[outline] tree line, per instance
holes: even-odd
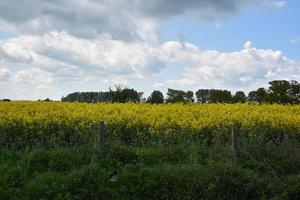
[[[133,89],[125,88],[117,86],[115,90],[110,89],[108,92],[77,92],[69,94],[61,99],[62,101],[71,102],[87,102],[91,103],[100,102],[117,102],[121,103],[130,102],[144,102],[153,104],[168,103],[190,103],[194,102],[203,103],[239,103],[254,102],[261,103],[298,104],[300,101],[300,84],[294,80],[289,81],[283,80],[276,80],[269,82],[269,88],[258,88],[257,90],[251,91],[247,95],[242,91],[238,91],[233,95],[229,90],[213,89],[200,89],[195,92],[179,90],[169,88],[165,98],[162,92],[155,89],[147,99],[142,98],[144,92],[139,92]]]
[[[69,94],[65,97],[62,97],[61,100],[65,102],[86,102],[90,103],[103,102],[111,102],[115,103],[116,102],[120,103],[133,102],[141,102],[143,93],[141,92],[137,92],[136,90],[127,88],[123,88],[122,86],[116,86],[116,90],[109,89],[109,91],[103,92],[77,92]]]

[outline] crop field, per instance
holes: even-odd
[[[207,136],[214,137],[221,134],[225,135],[230,133],[231,126],[238,126],[241,133],[249,136],[256,137],[265,134],[279,134],[285,137],[295,136],[299,135],[300,125],[300,105],[295,105],[291,106],[277,105],[237,104],[167,104],[161,105],[139,104],[98,104],[42,102],[18,102],[14,103],[0,103],[0,125],[1,145],[17,145],[21,146],[34,145],[44,141],[46,145],[64,145],[61,143],[70,144],[80,142],[94,134],[95,129],[100,121],[104,121],[106,125],[108,137],[125,137],[138,140],[135,142],[141,142],[146,141],[147,137],[153,138],[158,137],[172,139],[173,136],[183,137],[196,136],[206,138]],[[72,137],[75,141],[71,141]]]
[[[272,199],[299,199],[300,187],[300,105],[218,104],[136,104],[100,103],[96,104],[55,102],[0,102],[0,199]],[[102,120],[105,125],[105,152],[99,152],[95,147],[99,130],[98,125]],[[237,131],[237,159],[232,159],[232,128]]]

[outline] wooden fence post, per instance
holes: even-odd
[[[104,151],[105,147],[105,125],[103,121],[102,120],[99,124],[99,135],[98,140],[99,138],[98,143],[99,151],[102,152]]]
[[[91,162],[93,162],[99,157],[99,153],[103,153],[105,149],[105,125],[103,121],[101,121],[100,123],[99,121],[99,126],[98,135],[95,135],[94,145],[93,150],[93,154],[91,158]]]
[[[237,157],[237,130],[234,124],[231,129],[231,141],[232,139],[231,144],[232,142],[231,149],[231,157],[232,161],[235,161]]]

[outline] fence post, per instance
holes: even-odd
[[[103,153],[105,149],[105,125],[103,121],[100,121],[99,124],[99,130],[98,135],[94,135],[96,136],[94,142],[93,153],[91,159],[91,163],[92,163],[99,157],[99,153]]]
[[[231,157],[232,161],[235,161],[237,157],[237,130],[234,124],[231,129],[231,144],[232,142],[231,149]]]
[[[105,147],[105,125],[103,121],[102,120],[99,124],[99,132],[98,143],[99,151],[102,152],[104,151]]]

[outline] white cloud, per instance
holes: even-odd
[[[152,76],[159,74],[165,67],[164,63],[157,56],[157,47],[144,42],[125,42],[113,39],[107,34],[92,40],[74,37],[65,32],[52,32],[42,36],[34,35],[25,35],[0,41],[0,60],[2,60],[2,65],[13,72],[8,84],[11,89],[17,96],[22,98],[23,94],[31,95],[28,91],[35,89],[39,92],[45,92],[38,90],[42,88],[61,88],[63,84],[67,84],[71,82],[79,84],[100,82],[106,85],[113,85],[119,83],[125,84],[130,80],[143,80]]]
[[[3,53],[3,57],[9,62],[29,63],[30,65],[37,66],[46,71],[57,73],[72,72],[71,76],[74,76],[73,72],[90,71],[99,75],[116,74],[124,75],[129,74],[134,74],[138,77],[143,77],[146,72],[148,74],[160,72],[160,68],[164,68],[163,63],[156,59],[155,48],[145,43],[128,43],[112,39],[108,36],[104,36],[94,40],[80,39],[70,35],[65,32],[52,32],[42,36],[30,35],[26,35],[11,39],[4,40],[0,44],[0,48]]]
[[[250,90],[260,84],[266,84],[269,80],[278,79],[300,79],[300,63],[287,57],[280,51],[268,49],[256,49],[250,41],[245,42],[242,50],[231,52],[221,52],[213,50],[201,50],[194,44],[177,41],[171,41],[156,45],[143,42],[124,42],[115,40],[106,35],[93,40],[80,39],[63,32],[53,32],[42,36],[23,35],[17,38],[2,40],[0,44],[2,65],[0,76],[7,84],[11,91],[19,97],[31,95],[37,98],[41,95],[45,98],[47,93],[52,91],[54,97],[59,98],[58,94],[64,94],[65,89],[61,86],[71,83],[82,84],[89,84],[102,83],[107,86],[119,83],[127,84],[133,81],[148,81],[150,86],[162,88],[167,87],[196,89],[205,87],[210,88],[221,88]],[[165,71],[166,66],[179,66],[183,72],[178,78],[167,78],[170,71]],[[165,78],[160,77],[161,82],[156,78],[163,72]],[[27,93],[35,90],[35,94]]]
[[[275,79],[299,79],[300,71],[300,63],[289,58],[283,55],[281,51],[277,51],[269,49],[257,49],[253,47],[250,41],[249,41],[244,44],[244,48],[239,51],[233,52],[203,51],[191,44],[185,44],[186,48],[182,49],[179,42],[171,42],[165,43],[162,47],[161,53],[164,60],[168,61],[184,63],[185,67],[183,76],[179,79],[174,79],[165,81],[164,84],[173,83],[171,84],[184,87],[188,86],[194,88],[206,87],[211,88],[228,88],[233,90],[238,89],[246,89],[244,90],[254,89],[259,83],[264,85],[269,81]]]
[[[59,98],[68,91],[81,91],[85,89],[101,88],[95,85],[107,86],[119,83],[129,84],[133,81],[147,81],[148,85],[160,87],[229,87],[239,87],[248,89],[255,84],[265,83],[269,79],[282,78],[299,79],[299,63],[284,56],[281,52],[268,49],[257,49],[253,47],[250,41],[246,42],[242,50],[234,52],[221,52],[213,50],[201,50],[196,45],[182,41],[175,41],[161,42],[159,30],[162,23],[171,18],[182,16],[192,17],[214,23],[216,27],[220,27],[225,19],[235,15],[244,9],[252,6],[269,5],[263,0],[193,0],[189,1],[181,0],[154,0],[150,1],[136,0],[129,1],[121,0],[35,0],[29,1],[16,0],[12,1],[0,1],[0,26],[5,30],[12,30],[21,35],[14,38],[0,40],[0,97],[31,98]],[[174,78],[166,67],[174,64],[183,72]],[[280,8],[285,5],[284,1],[272,1],[274,6]]]
[[[94,38],[104,33],[109,33],[114,39],[125,41],[146,40],[157,40],[159,24],[163,21],[178,16],[187,15],[195,17],[202,20],[208,20],[212,21],[219,20],[223,21],[225,19],[232,16],[246,8],[259,5],[262,0],[192,0],[188,1],[182,0],[153,0],[149,1],[141,0],[33,0],[29,1],[17,0],[11,1],[0,1],[0,24],[2,28],[13,30],[22,34],[37,34],[42,35],[49,32],[56,31],[60,32],[65,31],[69,34],[77,37],[86,38]]]

